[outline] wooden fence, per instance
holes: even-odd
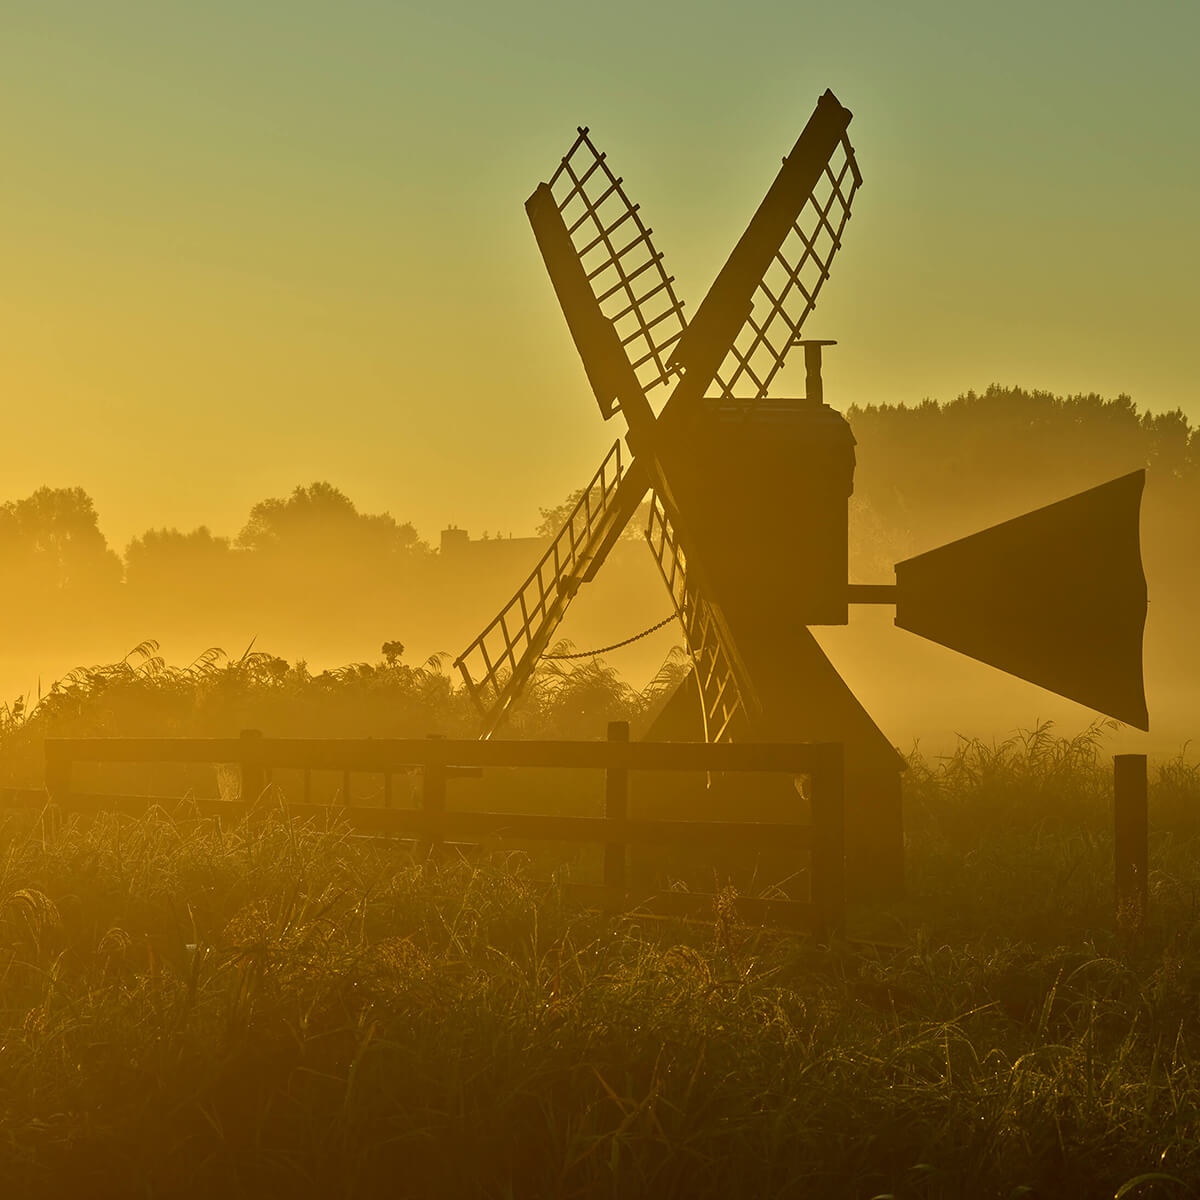
[[[721,744],[630,742],[626,722],[613,722],[604,741],[489,741],[431,738],[401,740],[275,739],[247,730],[237,739],[64,738],[45,741],[45,778],[47,799],[65,811],[144,813],[148,807],[183,798],[82,792],[71,787],[76,763],[235,764],[241,776],[238,800],[187,798],[198,814],[240,819],[269,798],[271,769],[302,770],[305,802],[282,805],[292,817],[329,819],[331,805],[310,803],[312,771],[341,771],[344,799],[350,798],[350,772],[383,776],[382,807],[338,805],[336,812],[356,834],[413,838],[428,848],[447,841],[509,840],[593,843],[604,847],[603,884],[569,888],[581,901],[610,910],[635,909],[658,915],[712,916],[716,896],[672,891],[636,896],[629,887],[628,846],[691,847],[718,853],[732,849],[809,854],[810,900],[736,897],[729,901],[736,920],[805,929],[825,937],[843,934],[845,918],[843,750],[840,744]],[[629,774],[633,772],[737,772],[803,775],[810,779],[811,817],[807,825],[757,822],[633,819],[628,816]],[[594,769],[605,774],[603,818],[449,810],[446,801],[447,781],[459,775],[477,775],[485,768]],[[421,773],[420,799],[416,808],[392,808],[392,774],[415,770]]]

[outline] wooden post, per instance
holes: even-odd
[[[624,905],[626,885],[626,843],[622,840],[605,842],[603,880],[606,889],[611,893],[610,902],[614,909],[618,909]],[[605,774],[605,818],[609,821],[624,823],[628,820],[629,774],[627,769],[609,767]],[[609,722],[607,729],[607,738],[610,743],[627,743],[629,739],[629,723],[625,721]]]
[[[266,788],[266,774],[262,758],[261,744],[263,734],[258,730],[243,730],[240,734],[240,801],[250,809],[261,797]]]
[[[446,791],[447,769],[445,763],[427,763],[423,769],[422,808],[426,813],[441,814],[446,812]],[[422,856],[431,855],[439,848],[442,840],[439,836],[430,836],[421,844]],[[431,734],[427,736],[429,740],[443,740],[443,734]]]
[[[48,800],[64,810],[69,804],[72,776],[72,761],[64,755],[60,744],[47,738],[44,744],[44,783]]]
[[[1146,917],[1148,898],[1148,815],[1147,759],[1145,755],[1123,754],[1114,756],[1114,813],[1115,897],[1118,925],[1136,932],[1141,929]]]
[[[823,760],[812,773],[812,801],[811,898],[817,918],[817,934],[823,941],[844,935],[846,899],[845,866],[845,787],[843,747],[839,744],[824,747]]]

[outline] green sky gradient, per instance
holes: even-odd
[[[1193,344],[1197,322],[1200,4],[946,4],[471,4],[171,2],[8,0],[0,8],[0,211],[0,381],[8,413],[0,499],[49,483],[87,488],[115,545],[153,524],[236,532],[252,502],[317,478],[333,481],[368,510],[388,509],[432,538],[443,524],[528,533],[538,509],[583,482],[620,426],[599,421],[526,224],[521,203],[586,121],[641,205],[693,311],[825,86],[856,113],[851,129],[866,181],[831,281],[805,331],[841,342],[828,358],[825,395],[833,405],[942,398],[995,382],[1064,391],[1130,392],[1142,407],[1200,412]]]

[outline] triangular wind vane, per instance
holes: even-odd
[[[1139,510],[1146,472],[1140,470],[897,564],[896,625],[1144,730],[1149,727],[1142,671],[1142,645],[1148,593],[1139,549]]]

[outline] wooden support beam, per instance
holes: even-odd
[[[893,584],[852,584],[847,584],[847,599],[849,604],[897,604],[897,586]]]
[[[1137,754],[1114,755],[1114,813],[1115,897],[1118,926],[1131,932],[1140,932],[1145,922],[1148,899],[1148,792],[1146,756]]]
[[[260,730],[243,730],[240,735],[238,760],[240,765],[241,791],[240,798],[243,803],[253,805],[260,799],[267,786],[266,771],[262,753],[263,736]]]
[[[629,778],[627,768],[609,767],[605,774],[605,819],[610,822],[618,822],[623,829],[628,819]],[[626,885],[626,841],[622,838],[605,843],[604,852],[604,883],[606,887],[623,891]],[[608,724],[607,737],[610,742],[629,742],[629,723],[625,721],[615,721]]]
[[[844,936],[846,897],[845,864],[845,785],[843,748],[839,745],[822,746],[822,760],[810,773],[812,784],[812,809],[811,820],[812,842],[810,865],[812,884],[811,897],[819,925],[819,936],[830,939]]]

